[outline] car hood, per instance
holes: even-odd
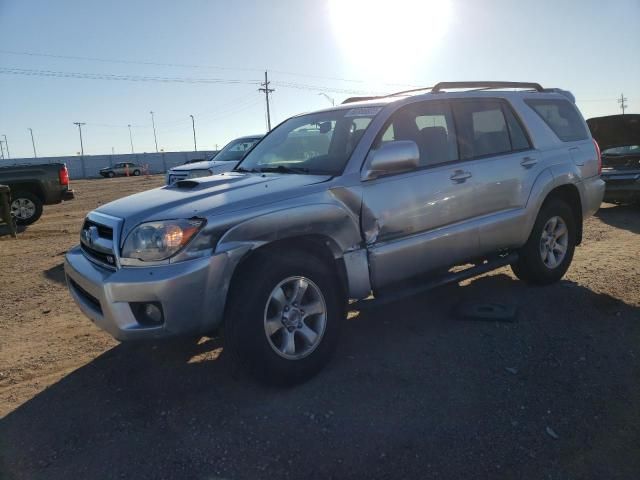
[[[301,194],[301,188],[329,180],[331,176],[282,174],[251,174],[232,172],[223,174],[181,181],[173,185],[150,190],[119,199],[98,208],[97,212],[124,219],[123,238],[135,226],[146,221],[210,216],[262,205]]]
[[[209,169],[217,170],[223,168],[230,170],[236,166],[239,161],[223,161],[207,160],[209,161],[194,162],[194,163],[178,166],[170,169],[171,172],[175,172],[196,170]]]
[[[623,115],[615,115],[591,118],[586,121],[593,137],[598,143],[601,150],[603,150],[614,147],[633,145],[640,145],[640,114],[627,114]]]

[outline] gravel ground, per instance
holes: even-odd
[[[232,368],[217,338],[133,345],[119,344],[81,315],[65,290],[62,266],[64,252],[76,243],[83,214],[104,202],[161,184],[161,177],[74,181],[77,200],[46,208],[42,219],[15,239],[0,235],[0,450],[0,479],[137,478],[255,479],[262,478],[622,479],[640,479],[640,208],[606,205],[585,224],[585,238],[564,281],[550,287],[534,288],[524,286],[505,268],[481,277],[357,315],[346,320],[342,340],[332,363],[318,376],[305,384],[285,390],[260,386]],[[512,323],[457,319],[453,312],[460,303],[496,301],[519,307],[516,320]]]

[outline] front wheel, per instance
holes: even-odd
[[[253,262],[244,268],[232,286],[225,321],[224,341],[233,355],[248,372],[260,380],[277,384],[290,384],[303,381],[314,375],[326,364],[335,348],[344,314],[344,303],[339,292],[337,279],[329,266],[315,257],[292,252],[285,255],[270,255]]]
[[[137,169],[133,171],[133,175],[136,176],[140,176],[140,172],[141,174],[140,170],[137,170]]]
[[[576,221],[571,207],[564,201],[557,199],[552,199],[544,204],[539,213],[528,241],[520,251],[518,261],[511,265],[513,271],[518,278],[528,283],[542,285],[553,283],[561,279],[569,268],[573,257],[576,243]]]
[[[113,178],[115,177],[115,173],[112,171],[111,171],[107,173],[107,177],[109,178]]]

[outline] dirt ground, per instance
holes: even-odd
[[[77,243],[82,219],[89,210],[116,198],[162,184],[161,177],[75,181],[76,200],[47,208],[41,220],[13,239],[0,229],[0,479],[135,478],[423,478],[640,479],[640,208],[606,205],[585,224],[584,240],[564,281],[542,289],[524,286],[505,268],[479,278],[362,313],[345,322],[341,343],[331,364],[313,380],[291,389],[265,388],[231,368],[218,339],[122,345],[98,329],[80,313],[65,289],[62,264],[65,251]],[[491,300],[519,307],[515,322],[460,320],[453,313],[458,304]]]

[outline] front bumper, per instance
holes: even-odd
[[[233,269],[229,254],[222,253],[209,257],[196,259],[173,264],[149,267],[123,267],[118,270],[109,270],[96,265],[84,256],[78,245],[66,253],[65,259],[65,274],[69,291],[81,310],[98,326],[119,340],[153,339],[174,336],[184,336],[210,333],[219,326],[223,318],[226,296]],[[139,302],[160,304],[163,312],[163,324],[151,326],[140,322],[134,313],[131,305]]]
[[[613,170],[611,171],[603,172],[602,177],[605,182],[606,186],[604,201],[609,203],[624,202],[632,202],[640,200],[640,171],[636,170],[629,171]]]

